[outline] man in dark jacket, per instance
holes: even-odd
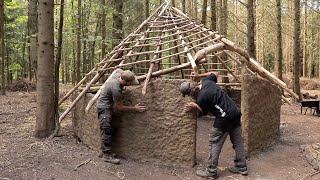
[[[134,75],[134,73],[128,70],[124,71],[122,69],[118,69],[114,72],[114,76],[105,82],[101,89],[99,97],[97,101],[97,107],[98,117],[100,125],[101,139],[101,149],[102,153],[99,155],[107,162],[115,164],[119,164],[120,160],[114,157],[111,152],[112,128],[112,118],[114,110],[121,111],[126,111],[145,112],[145,106],[140,105],[140,102],[134,106],[127,106],[123,104],[122,99],[122,91],[124,86],[135,85],[139,84],[139,82]]]
[[[207,177],[218,178],[217,173],[218,161],[221,150],[224,143],[229,133],[230,139],[233,145],[236,155],[234,162],[235,162],[235,166],[228,170],[234,173],[239,173],[243,175],[248,175],[247,169],[243,140],[241,132],[241,113],[234,102],[217,84],[217,76],[213,73],[210,72],[205,74],[194,76],[206,76],[202,80],[200,86],[192,82],[183,82],[180,86],[180,92],[184,95],[182,96],[188,95],[193,97],[197,102],[190,102],[186,104],[185,109],[187,112],[192,110],[197,109],[200,115],[205,115],[209,113],[215,116],[215,119],[213,127],[213,131],[209,139],[210,149],[209,164],[206,170],[202,171],[196,171],[197,175],[203,177]]]

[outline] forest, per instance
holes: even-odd
[[[269,1],[213,0],[209,1],[205,0],[173,0],[172,5],[183,11],[189,16],[199,21],[207,27],[224,35],[241,47],[253,50],[255,58],[269,71],[276,72],[275,67],[277,61],[283,61],[281,71],[285,74],[293,74],[294,48],[299,39],[299,57],[301,64],[299,76],[314,78],[319,77],[319,61],[320,57],[319,50],[320,45],[319,34],[319,0],[299,0],[299,8],[295,8],[295,0]],[[143,1],[129,0],[125,1],[91,0],[79,0],[59,1],[55,0],[51,6],[53,14],[49,18],[53,22],[54,60],[60,63],[59,72],[59,82],[64,83],[76,83],[98,62],[116,45],[148,17],[162,2],[161,0],[147,0]],[[1,65],[2,89],[13,80],[21,78],[36,79],[37,45],[37,37],[39,22],[37,13],[39,0],[4,0],[1,4]],[[295,14],[299,14],[298,27],[295,26]],[[295,29],[299,30],[299,38],[295,39]],[[255,43],[250,45],[249,37]],[[247,15],[252,11],[252,18]],[[61,55],[56,56],[61,49]],[[279,52],[282,53],[279,59]]]
[[[127,65],[138,66],[142,71],[137,73],[139,80],[146,80],[142,92],[143,96],[154,69],[157,74],[167,73],[173,76],[164,76],[173,79],[188,79],[191,70],[174,69],[178,67],[188,67],[181,64],[179,57],[191,64],[199,49],[204,48],[206,38],[216,38],[218,43],[224,37],[233,42],[233,47],[244,49],[249,58],[255,60],[268,76],[281,80],[278,85],[283,83],[282,90],[292,90],[292,94],[283,91],[281,110],[280,134],[279,140],[269,148],[254,155],[248,160],[250,178],[257,179],[264,177],[272,179],[317,179],[320,167],[315,171],[311,171],[308,163],[300,153],[309,149],[319,156],[316,162],[320,162],[319,144],[305,145],[317,142],[319,138],[319,107],[304,110],[299,103],[306,97],[318,100],[320,84],[320,0],[161,0],[4,0],[0,0],[0,143],[0,179],[67,179],[127,179],[195,179],[194,167],[183,168],[174,166],[164,166],[153,163],[135,161],[123,159],[124,163],[116,167],[103,163],[92,149],[74,142],[75,138],[69,112],[80,96],[103,84],[104,79],[97,79],[105,74],[110,75],[115,67],[103,66],[107,59],[111,62],[120,62],[115,66],[130,69]],[[205,118],[198,121],[196,167],[206,164],[207,145],[209,130],[213,123]],[[174,28],[164,27],[160,31],[161,24],[155,19],[150,23],[150,18],[163,7],[174,7],[174,11],[167,11],[171,16]],[[233,176],[225,170],[232,160],[232,145],[228,142],[222,155],[220,170],[223,178],[243,179],[243,176]],[[224,78],[229,76],[223,73],[224,69],[240,69],[233,56],[221,56],[222,63],[215,68],[222,71],[218,74]],[[192,23],[188,26],[175,20],[178,11]],[[70,95],[79,90],[83,90],[77,98]],[[148,33],[161,34],[155,37],[143,37]],[[189,29],[193,24],[199,32],[195,33]],[[192,33],[202,35],[192,39]],[[162,68],[153,62],[161,62]],[[141,50],[133,53],[134,47]],[[149,60],[151,64],[139,65],[144,63]],[[141,44],[135,42],[141,42],[140,38],[146,40]],[[220,57],[215,51],[212,56]],[[65,123],[61,123],[62,118],[66,118]],[[175,62],[174,54],[180,63]],[[242,83],[229,83],[237,86]],[[176,53],[175,48],[182,51]],[[75,101],[70,102],[69,96]],[[289,102],[290,98],[297,100]],[[150,29],[145,28],[146,23]]]
[[[130,0],[126,1],[118,0],[95,0],[45,1],[31,0],[27,2],[22,0],[2,0],[1,5],[0,29],[1,33],[1,94],[4,95],[7,87],[15,81],[20,79],[36,82],[39,97],[44,96],[43,101],[39,100],[39,104],[53,103],[48,107],[54,107],[58,100],[59,92],[59,84],[77,84],[98,63],[104,58],[126,37],[156,10],[164,1],[149,0],[141,1]],[[282,80],[284,75],[292,80],[293,91],[300,95],[300,85],[299,81],[300,77],[315,78],[320,78],[320,41],[319,28],[320,4],[318,0],[293,1],[289,0],[263,1],[219,0],[193,0],[187,1],[172,0],[170,5],[181,10],[191,18],[213,31],[218,32],[234,42],[239,47],[246,49],[250,56],[255,59],[266,69]],[[45,112],[51,108],[43,108]],[[50,93],[46,92],[48,85]],[[233,67],[230,62],[228,66]]]

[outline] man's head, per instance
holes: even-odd
[[[193,97],[195,99],[196,99],[200,89],[199,88],[196,83],[192,82],[187,82],[189,81],[185,82],[184,82],[181,84],[179,89],[183,96],[184,98],[186,94],[187,95]]]
[[[126,70],[121,73],[121,79],[126,82],[125,83],[124,85],[128,86],[131,85],[139,85],[139,82],[136,78],[133,72],[129,71],[130,70]]]

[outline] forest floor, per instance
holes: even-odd
[[[207,119],[201,119],[198,121],[197,148],[197,165],[194,167],[180,167],[160,166],[155,164],[138,162],[127,159],[121,159],[121,165],[114,165],[106,163],[98,157],[98,153],[81,144],[77,143],[74,137],[70,118],[63,121],[59,137],[56,137],[52,140],[40,140],[33,137],[35,126],[36,98],[36,93],[34,92],[7,92],[7,96],[0,96],[0,180],[9,179],[100,179],[116,180],[119,179],[142,180],[146,179],[155,180],[186,180],[203,179],[195,176],[195,171],[199,168],[205,167],[208,154],[208,141],[210,130],[212,126],[212,121]],[[234,151],[228,138],[220,155],[219,168],[220,179],[259,179],[264,180],[279,179],[320,179],[320,174],[316,173],[308,163],[299,147],[306,144],[320,143],[320,117],[312,115],[308,112],[306,115],[300,114],[300,108],[299,104],[291,105],[283,104],[281,110],[281,135],[279,141],[262,151],[249,157],[248,161],[249,175],[244,177],[230,173],[226,168],[233,165],[233,161]],[[320,95],[320,90],[314,90],[309,93]]]

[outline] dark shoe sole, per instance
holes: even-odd
[[[113,164],[120,164],[120,160],[116,161],[112,160],[109,160],[105,159],[104,162],[107,162]]]
[[[237,171],[230,169],[229,170],[230,172],[240,174],[244,176],[247,176],[248,175],[248,171]]]

